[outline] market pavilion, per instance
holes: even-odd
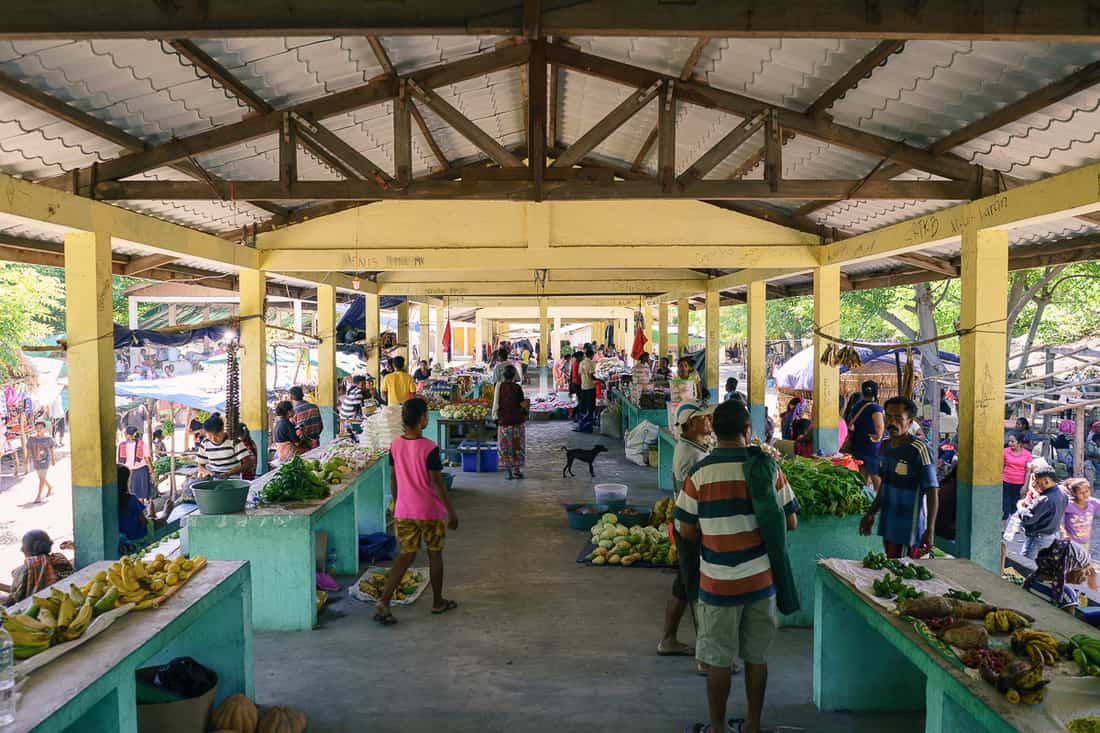
[[[514,308],[529,309],[549,344],[555,307],[641,309],[667,351],[669,311],[705,310],[708,381],[717,384],[720,306],[748,303],[748,393],[755,425],[763,431],[767,300],[812,293],[818,356],[837,334],[841,291],[953,278],[962,282],[957,539],[942,548],[991,569],[999,562],[1001,455],[1006,341],[1006,279],[1013,270],[1096,258],[1100,231],[1100,112],[1100,19],[1087,3],[1024,3],[1024,10],[953,3],[694,2],[690,3],[419,2],[356,5],[316,0],[305,13],[284,2],[99,4],[8,0],[0,28],[0,256],[13,261],[65,266],[77,565],[112,557],[117,545],[111,275],[124,273],[165,280],[206,278],[203,284],[240,291],[242,421],[266,427],[264,297],[291,290],[316,301],[321,339],[319,404],[330,418],[336,397],[334,332],[337,298],[365,294],[367,340],[378,337],[378,298],[404,295],[399,318],[440,319],[449,307],[478,308],[479,332]],[[818,405],[838,404],[838,369],[818,364],[812,397]],[[829,453],[837,447],[837,412],[816,410],[815,446]],[[266,429],[253,435],[266,448]]]

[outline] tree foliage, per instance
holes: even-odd
[[[57,311],[63,307],[64,291],[59,281],[28,266],[0,262],[0,288],[5,294],[0,300],[0,359],[6,367],[11,368],[17,366],[22,346],[51,334]]]

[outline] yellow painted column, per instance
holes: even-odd
[[[813,344],[814,351],[813,408],[813,442],[815,450],[828,455],[835,453],[838,447],[839,387],[839,369],[821,363],[821,357],[830,342],[815,334]],[[839,336],[840,298],[840,268],[837,264],[815,268],[813,277],[814,297],[814,323],[826,335]]]
[[[677,357],[688,351],[689,343],[689,334],[690,306],[687,298],[682,298],[678,301],[677,334]]]
[[[111,238],[108,232],[79,232],[65,235],[64,247],[66,306],[67,359],[69,376],[72,496],[76,566],[83,567],[95,561],[118,558],[118,494],[116,469],[113,329],[111,287]]]
[[[539,299],[539,351],[538,355],[539,383],[540,393],[545,395],[550,389],[551,380],[548,365],[548,352],[551,342],[551,322],[548,315],[548,299],[543,297]]]
[[[653,314],[652,305],[643,299],[642,303],[643,327],[645,336],[647,340],[645,350],[651,354],[651,357],[656,355],[656,344],[653,332]],[[651,359],[651,363],[655,363],[655,359]]]
[[[336,292],[334,286],[322,284],[317,287],[317,312],[318,336],[321,342],[318,348],[318,379],[317,402],[323,424],[322,441],[334,440],[337,432],[336,413],[337,382],[336,373]]]
[[[365,307],[364,340],[366,344],[365,360],[366,364],[366,374],[372,377],[376,386],[379,386],[380,364],[380,352],[379,348],[380,332],[379,297],[375,294],[365,293],[361,296],[365,299]]]
[[[710,391],[712,403],[721,399],[720,370],[720,359],[722,351],[722,345],[720,335],[720,292],[708,290],[706,296],[705,323],[706,327],[705,358],[706,366],[705,385]]]
[[[663,301],[658,304],[658,357],[666,357],[668,353],[669,341],[668,337],[669,323],[669,308],[667,302]]]
[[[419,335],[418,344],[419,360],[428,361],[431,349],[430,328],[430,307],[425,304],[419,304]],[[411,372],[416,370],[410,367]]]
[[[474,346],[472,350],[473,354],[473,360],[477,362],[482,360],[482,344],[487,340],[486,333],[485,319],[475,313]]]
[[[241,323],[240,328],[240,342],[241,346],[239,378],[240,384],[240,421],[246,424],[257,447],[257,475],[266,472],[268,465],[268,416],[267,405],[265,304],[266,292],[266,279],[264,271],[241,268],[239,274],[240,306]]]
[[[767,377],[766,368],[766,283],[762,281],[750,282],[747,289],[747,319],[748,323],[747,346],[747,369],[748,383],[746,387],[752,421],[753,434],[763,439],[765,432],[765,402]]]
[[[959,409],[956,538],[953,554],[968,558],[994,572],[1000,571],[1000,533],[1006,337],[1005,322],[1007,305],[1008,249],[1007,231],[982,231],[964,226],[962,239],[960,328],[965,334],[960,339],[960,405]],[[978,220],[975,212],[967,221]]]
[[[404,357],[407,366],[411,353],[411,347],[409,333],[409,303],[407,299],[398,304],[396,311],[397,319],[397,337],[398,347],[395,354]]]
[[[445,367],[447,363],[447,355],[443,343],[443,337],[446,325],[445,312],[444,308],[440,307],[434,307],[436,329],[434,343],[435,361]]]

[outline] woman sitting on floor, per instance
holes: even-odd
[[[41,530],[31,530],[22,537],[22,551],[25,557],[24,563],[13,571],[13,580],[9,595],[0,602],[5,606],[10,606],[28,597],[70,575],[74,572],[73,564],[61,553],[51,553],[52,541],[48,534]]]

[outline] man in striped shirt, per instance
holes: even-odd
[[[349,421],[360,417],[365,398],[364,389],[366,382],[365,376],[361,375],[356,375],[352,379],[340,403],[339,410],[339,416],[341,420]]]
[[[745,680],[748,709],[746,719],[728,721],[729,728],[747,733],[759,733],[767,676],[766,656],[775,634],[775,591],[771,566],[752,502],[744,468],[751,432],[751,420],[747,407],[739,401],[722,402],[713,412],[712,425],[718,443],[709,456],[695,465],[677,498],[674,517],[680,521],[680,534],[701,544],[700,581],[697,609],[697,660],[708,666],[708,696],[711,725],[699,723],[688,729],[696,733],[724,731],[726,706],[730,688],[730,666],[738,656],[745,662]],[[796,528],[799,505],[781,470],[773,489],[786,514],[788,531]]]
[[[196,474],[201,477],[213,476],[220,478],[241,473],[244,461],[251,455],[243,442],[238,439],[231,440],[226,433],[223,418],[216,414],[206,420],[203,427],[206,435],[197,448],[195,457],[198,468]]]
[[[293,407],[293,423],[300,439],[309,440],[311,449],[319,445],[321,435],[323,431],[323,422],[319,408],[314,404],[304,400],[304,390],[299,386],[295,385],[290,388],[289,394]]]

